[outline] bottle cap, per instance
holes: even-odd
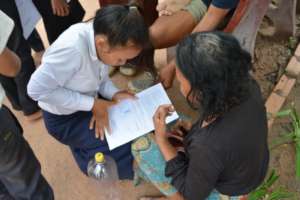
[[[102,163],[104,160],[104,154],[100,152],[99,152],[95,154],[95,161],[98,163]]]

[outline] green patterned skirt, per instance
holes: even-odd
[[[171,196],[177,192],[176,188],[171,185],[171,178],[165,177],[165,171],[166,163],[161,153],[157,144],[155,143],[153,134],[148,134],[137,139],[132,145],[132,152],[134,157],[137,164],[137,168],[135,170],[135,184],[138,184],[140,178],[150,182],[157,188],[166,196]],[[244,196],[228,196],[220,194],[217,190],[213,190],[206,200],[244,200],[247,198]]]

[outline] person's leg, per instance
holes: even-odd
[[[153,49],[144,50],[139,58],[144,60],[138,62],[144,64],[147,68],[152,70],[152,72],[154,71],[154,49],[166,48],[174,45],[185,36],[190,33],[197,24],[192,14],[187,11],[182,10],[175,13],[171,16],[163,16],[159,17],[149,29],[150,33],[150,39],[153,46]],[[129,82],[128,86],[131,90],[135,92],[139,92],[151,86],[155,82],[156,78],[156,73],[152,73],[153,75],[149,76],[145,73],[134,80]],[[174,68],[168,67],[163,71],[163,79],[162,81],[165,87],[169,87],[174,78]]]
[[[178,11],[169,16],[160,16],[150,28],[150,37],[152,44],[155,49],[165,48],[173,46],[185,36],[192,32],[194,28],[204,15],[207,9],[206,5],[200,0],[191,0],[187,5]]]
[[[152,43],[152,47],[155,49],[165,48],[173,46],[185,36],[189,34],[194,28],[204,15],[207,9],[204,3],[200,0],[191,0],[187,5],[178,11],[169,16],[160,16],[154,23],[150,28],[150,39]],[[170,87],[175,75],[174,70],[172,62],[167,68],[162,68],[160,76],[154,79],[161,81],[166,88]],[[152,82],[152,84],[148,84],[147,87],[143,87],[145,82],[149,82],[147,78],[146,80],[142,74],[141,76],[134,80],[129,83],[129,87],[136,91],[141,91],[155,83],[156,82]],[[152,61],[154,64],[153,57],[152,57]]]
[[[161,193],[168,197],[177,196],[177,191],[175,187],[171,185],[171,178],[165,177],[165,169],[166,163],[156,143],[155,143],[153,134],[149,134],[139,138],[132,143],[132,153],[137,164],[137,168],[135,169],[136,175],[143,179],[152,183],[156,188],[160,190]]]
[[[45,50],[45,48],[43,43],[41,39],[39,34],[35,28],[32,33],[30,35],[27,40],[31,47],[35,52],[40,52]]]
[[[6,96],[10,102],[12,106],[14,109],[19,111],[22,110],[22,107],[19,100],[19,96],[17,90],[17,86],[13,78],[0,75],[0,82],[3,87],[5,91]]]
[[[4,184],[0,181],[0,200],[14,200],[14,199],[9,193],[6,188]]]
[[[31,55],[31,50],[28,44],[25,40],[24,38],[23,38],[16,52],[19,57],[20,57],[21,61],[21,70],[18,75],[14,78],[14,80],[17,86],[17,90],[20,104],[21,104],[24,115],[29,117],[33,116],[38,113],[39,113],[40,109],[37,104],[37,102],[32,100],[28,95],[27,92],[27,85],[29,81],[31,76],[34,72],[35,71],[35,67],[33,59]]]
[[[20,20],[18,12],[15,2],[16,1],[4,0],[0,2],[0,9],[13,19],[15,23],[15,27],[11,36],[8,42],[7,47],[14,51],[20,58],[22,63],[21,72],[14,78],[1,77],[0,81],[4,87],[7,95],[11,101],[14,108],[18,109],[22,109],[25,115],[31,115],[37,113],[39,109],[37,102],[33,101],[27,94],[27,85],[30,78],[35,69],[35,68],[31,54],[31,50],[26,40],[24,39]]]
[[[177,12],[170,16],[160,16],[154,23],[150,28],[150,37],[153,47],[156,49],[166,48],[174,45],[179,41],[185,36],[190,33],[196,25],[196,22],[193,17],[189,12],[181,10]]]
[[[3,191],[7,190],[10,195],[16,199],[46,200],[50,200],[54,199],[53,191],[47,182],[41,174],[41,168],[39,163],[31,149],[29,145],[26,141],[22,135],[22,129],[14,115],[4,106],[0,110],[0,119],[1,123],[0,126],[0,180],[2,187],[5,187]]]
[[[159,148],[154,139],[154,135],[150,133],[150,134],[141,137],[136,140],[132,143],[132,153],[137,164],[137,168],[135,170],[135,177],[138,176],[152,183],[165,197],[143,197],[138,200],[185,200],[176,189],[175,187],[171,185],[171,178],[165,177],[165,171],[166,163],[164,158],[159,149]],[[230,199],[241,200],[246,198],[246,195],[236,196],[232,196],[224,195],[220,193],[216,190],[212,190],[210,194],[206,199],[207,200],[226,199]],[[181,118],[186,118],[185,116],[181,115]]]
[[[56,139],[62,143],[70,147],[77,163],[79,167],[83,173],[87,174],[87,165],[90,159],[92,159],[97,152],[101,152],[112,157],[116,162],[118,169],[120,179],[133,179],[133,171],[132,167],[133,163],[133,158],[131,154],[131,144],[129,143],[110,151],[107,144],[106,140],[102,141],[99,139],[95,138],[95,131],[89,129],[89,124],[92,117],[92,112],[77,112],[73,114],[67,115],[55,115],[45,111],[43,111],[44,121],[47,129],[50,134]]]
[[[68,16],[62,17],[54,15],[52,10],[51,1],[52,0],[33,0],[33,2],[40,13],[43,19],[48,39],[50,44],[54,42],[59,36],[60,34],[72,25],[76,23],[81,22],[85,13],[85,12],[78,0],[74,0],[70,1],[69,5],[70,7],[70,13]]]
[[[27,40],[30,45],[30,46],[35,52],[32,57],[33,57],[34,63],[36,67],[40,66],[43,55],[45,51],[45,48],[43,43],[41,39],[39,34],[35,28]]]

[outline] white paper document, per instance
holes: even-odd
[[[172,104],[161,84],[157,84],[137,94],[138,99],[134,100],[125,100],[110,108],[108,112],[109,112],[109,121],[111,130],[111,134],[106,133],[106,137],[108,144],[110,150],[129,142],[141,136],[154,130],[153,117],[157,109],[160,105],[167,104]],[[166,118],[166,123],[170,123],[178,118],[178,114],[175,112]]]
[[[32,0],[15,0],[20,17],[23,31],[23,37],[24,35],[25,39],[29,39],[28,38],[34,29],[36,25],[41,18],[41,16],[37,9],[33,3]]]

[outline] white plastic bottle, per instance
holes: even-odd
[[[99,181],[107,180],[112,181],[118,180],[118,173],[115,161],[110,157],[108,156],[104,156],[104,154],[100,152],[99,152],[95,154],[94,158],[89,161],[87,169],[88,176],[93,178]]]

